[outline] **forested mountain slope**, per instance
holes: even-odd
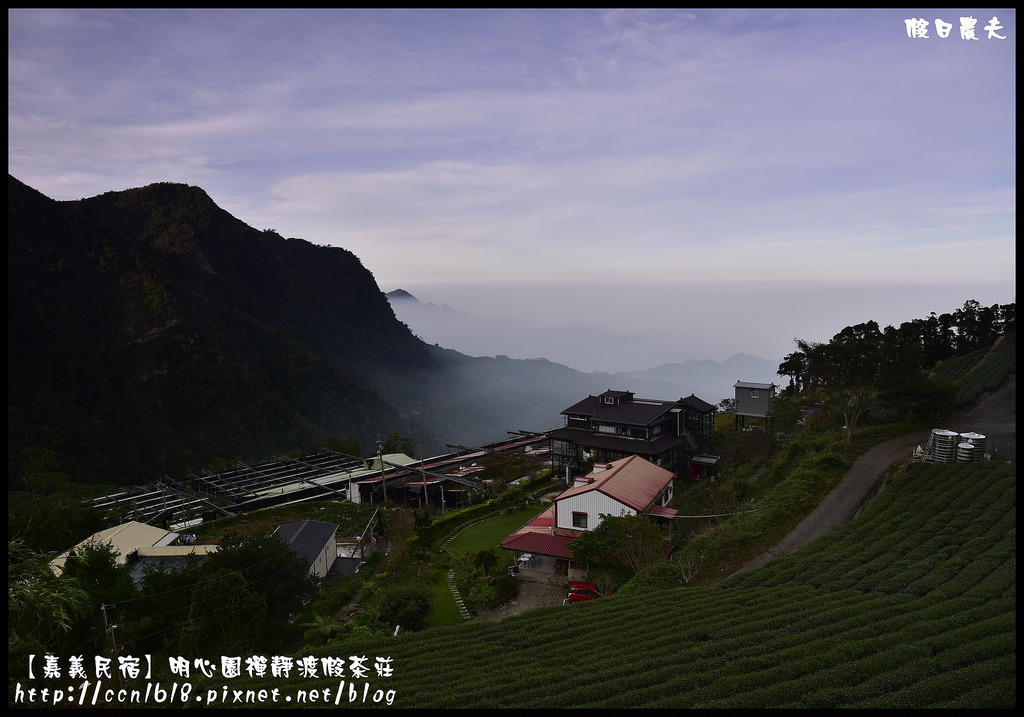
[[[19,475],[62,474],[77,482],[115,484],[145,482],[205,466],[214,458],[260,460],[279,453],[302,451],[329,437],[345,442],[351,452],[373,453],[376,441],[394,431],[414,439],[420,455],[437,455],[450,443],[473,445],[504,438],[508,430],[544,430],[558,424],[560,410],[592,391],[606,390],[603,380],[548,361],[469,357],[419,340],[396,316],[373,276],[351,252],[254,229],[222,210],[198,186],[164,183],[73,201],[56,202],[9,176],[9,472],[11,487],[20,487]]]
[[[405,429],[397,411],[368,386],[367,376],[431,367],[436,359],[394,316],[372,277],[351,253],[254,230],[218,208],[200,188],[164,183],[74,202],[56,202],[9,178],[9,350],[10,458],[17,467],[31,449],[56,452],[58,469],[84,481],[120,482],[124,477],[145,478],[207,462],[212,456],[261,456],[309,445],[329,434],[370,443],[379,431]]]

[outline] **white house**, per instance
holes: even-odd
[[[569,531],[575,536],[583,531],[595,529],[604,515],[620,516],[650,514],[655,517],[672,518],[676,512],[670,507],[673,496],[673,472],[659,467],[639,456],[635,455],[606,464],[596,464],[589,474],[575,480],[574,485],[563,492],[554,500],[554,532]]]
[[[552,566],[555,575],[573,575],[573,562],[568,545],[585,532],[598,526],[603,516],[646,515],[670,526],[677,511],[671,508],[673,473],[636,454],[610,463],[596,464],[588,475],[575,480],[574,485],[560,494],[548,508],[503,541],[500,547],[511,552],[516,560],[525,554],[531,556],[532,564]]]
[[[336,535],[339,525],[313,520],[304,520],[280,525],[273,534],[279,535],[286,544],[300,556],[306,559],[310,564],[310,573],[320,578],[324,578],[333,565],[338,555]]]

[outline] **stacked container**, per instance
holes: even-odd
[[[959,433],[944,429],[933,429],[930,451],[930,456],[934,461],[942,463],[952,463],[956,461],[957,457],[957,446],[961,441]]]
[[[982,460],[984,449],[985,436],[974,432],[960,433],[959,436],[960,442],[957,447],[957,462],[972,462]]]

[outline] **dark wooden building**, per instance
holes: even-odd
[[[680,476],[690,475],[690,458],[696,455],[710,453],[716,407],[693,395],[673,401],[636,398],[632,392],[609,390],[597,396],[592,395],[563,410],[565,425],[548,433],[554,462],[566,469],[563,477],[571,477],[595,462],[607,463],[633,455],[638,455]]]

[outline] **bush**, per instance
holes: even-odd
[[[518,593],[519,584],[517,580],[506,574],[501,574],[495,579],[493,584],[498,593],[498,601],[503,603],[515,598]]]
[[[498,590],[493,586],[479,581],[470,591],[468,600],[479,607],[482,607],[497,600],[499,596]]]
[[[670,588],[680,587],[683,583],[679,568],[675,564],[668,562],[663,562],[643,569],[621,587],[616,593],[626,595],[637,595]]]
[[[433,593],[429,587],[420,583],[414,583],[388,587],[378,598],[375,614],[379,620],[388,624],[392,627],[400,625],[403,630],[414,631],[422,628],[424,620],[431,610],[433,599]]]

